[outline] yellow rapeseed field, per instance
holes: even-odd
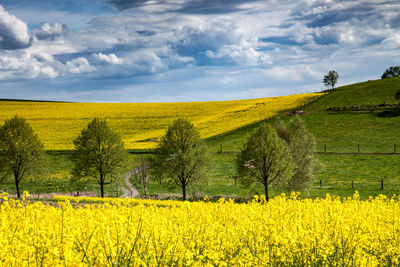
[[[284,110],[289,110],[309,101],[319,94],[303,94],[297,95],[278,97],[230,101],[171,103],[68,103],[0,101],[0,124],[17,114],[27,119],[37,133],[44,144],[46,149],[61,150],[73,149],[73,140],[94,116],[107,119],[112,128],[120,133],[125,143],[125,148],[134,149],[155,148],[157,139],[164,134],[166,129],[175,118],[182,117],[193,122],[204,138],[227,132],[248,124],[263,120],[273,116]]]
[[[218,203],[202,202],[181,202],[178,206],[172,202],[167,205],[152,204],[149,200],[143,203],[128,200],[114,202],[109,199],[101,203],[88,205],[69,202],[67,198],[56,206],[45,205],[40,202],[15,201],[4,196],[0,205],[0,266],[181,266],[264,266],[268,264],[282,266],[383,266],[398,265],[400,257],[400,198],[387,199],[384,195],[361,202],[356,192],[353,198],[342,199],[328,196],[324,199],[309,199],[299,200],[295,193],[291,197],[279,196],[266,203],[263,198],[255,197],[252,202],[245,204],[236,204],[232,201],[221,199]]]

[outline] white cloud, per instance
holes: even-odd
[[[162,77],[170,77],[168,81],[185,80],[178,85],[194,92],[186,94],[187,100],[194,99],[201,86],[205,88],[235,88],[219,95],[230,94],[240,97],[266,93],[271,88],[284,88],[287,84],[291,89],[303,86],[321,84],[320,78],[330,69],[337,69],[343,77],[372,77],[382,66],[399,60],[400,35],[398,34],[400,26],[400,3],[368,0],[364,1],[313,0],[293,1],[233,1],[227,5],[232,8],[211,14],[181,9],[188,6],[188,0],[175,0],[161,1],[155,0],[140,4],[116,15],[116,10],[106,16],[93,17],[88,24],[89,16],[69,28],[58,22],[55,11],[48,20],[32,32],[32,42],[26,24],[0,8],[0,48],[10,44],[10,40],[19,45],[29,47],[18,50],[0,50],[0,80],[48,79],[51,84],[64,83],[69,80],[84,82],[90,79],[90,83],[100,87],[106,78],[113,78],[113,83],[138,83],[138,91],[144,83],[157,84]],[[235,69],[235,74],[224,72],[208,74],[206,70],[217,68]],[[183,74],[175,72],[175,76],[168,76],[173,70],[188,70]],[[207,1],[217,8],[221,8],[220,1]],[[167,90],[176,91],[176,86],[172,86]],[[201,9],[202,1],[189,1],[196,2]],[[360,76],[360,68],[367,74]],[[9,43],[2,42],[6,36]],[[99,77],[103,82],[94,82]],[[261,88],[253,91],[247,88]],[[35,20],[36,25],[42,18]],[[12,18],[16,23],[11,25]],[[198,71],[200,66],[204,72]],[[90,90],[83,86],[82,90]]]
[[[383,40],[382,44],[386,47],[390,49],[398,49],[400,46],[400,35],[399,33],[395,33],[397,34],[394,34],[384,40]]]
[[[42,23],[41,27],[38,29],[34,29],[33,31],[33,35],[38,39],[42,39],[47,40],[56,38],[56,37],[61,35],[63,32],[67,30],[67,26],[59,23],[58,22],[54,22],[52,26],[50,23],[46,22],[47,23]]]
[[[95,71],[96,69],[95,67],[91,66],[87,59],[84,57],[79,57],[77,58],[67,62],[66,64],[70,73],[75,74],[87,73]]]
[[[54,78],[59,75],[56,68],[61,67],[59,63],[53,61],[51,56],[46,54],[38,55],[32,54],[27,51],[19,54],[13,51],[12,52],[5,54],[0,55],[0,79],[9,80],[33,79],[38,78]]]
[[[13,15],[10,15],[0,4],[0,49],[11,49],[9,50],[16,49],[25,48],[29,46],[31,38],[29,34],[28,28],[26,23],[22,21]]]
[[[297,82],[309,79],[319,79],[323,74],[322,72],[318,71],[307,65],[293,65],[291,66],[279,66],[273,67],[269,69],[262,70],[261,73],[267,77],[267,78],[279,81],[293,81]]]
[[[94,60],[101,62],[112,64],[122,64],[123,62],[123,60],[122,59],[117,57],[116,55],[112,53],[108,55],[101,53],[97,53],[99,54],[93,54],[92,56]]]

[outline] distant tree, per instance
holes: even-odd
[[[88,125],[86,129],[83,129],[79,136],[74,141],[74,145],[75,149],[72,156],[72,160],[74,164],[72,172],[72,176],[76,179],[87,177],[96,180],[100,186],[101,197],[104,197],[104,185],[116,179],[118,172],[123,166],[127,157],[127,152],[123,149],[123,144],[118,134],[112,131],[109,127],[106,121],[95,117]]]
[[[0,128],[0,172],[5,176],[12,174],[14,177],[17,195],[20,199],[20,183],[23,178],[40,174],[43,169],[45,162],[45,155],[42,144],[30,125],[22,118],[15,115],[12,119],[8,119]]]
[[[307,188],[311,185],[315,173],[319,168],[320,164],[316,158],[315,159],[316,143],[312,134],[307,130],[304,122],[299,116],[295,116],[289,123],[289,130],[281,120],[278,124],[276,128],[278,134],[288,145],[292,156],[294,171],[292,176],[288,183],[288,189],[292,191],[301,190]]]
[[[276,131],[279,137],[283,140],[288,144],[289,144],[290,134],[285,124],[281,119],[279,116],[275,122],[275,125]]]
[[[87,183],[87,177],[80,177],[71,175],[69,179],[70,187],[71,185],[71,190],[73,190],[73,188],[76,192],[76,196],[79,196],[80,192],[82,192],[84,189]]]
[[[209,159],[206,147],[203,142],[198,132],[195,128],[192,123],[183,119],[176,119],[168,129],[165,135],[161,140],[156,150],[155,156],[153,160],[153,173],[157,176],[164,178],[178,186],[182,189],[182,199],[186,201],[186,191],[188,186],[196,184],[206,177]]]
[[[382,75],[381,77],[382,79],[394,77],[400,77],[400,66],[392,66],[385,70],[385,71]]]
[[[288,181],[292,175],[292,159],[287,144],[279,138],[274,128],[268,124],[261,124],[250,136],[242,151],[237,155],[236,162],[237,173],[242,184],[248,185],[255,183],[263,185],[265,192],[266,200],[269,200],[268,188],[272,185],[286,186]]]
[[[339,76],[338,72],[334,71],[329,71],[327,75],[325,75],[323,79],[323,83],[324,85],[332,90],[335,86],[338,80]]]
[[[137,179],[138,182],[143,185],[144,193],[145,197],[147,197],[147,185],[149,181],[150,181],[152,176],[150,174],[151,162],[150,158],[144,155],[140,155],[138,159],[134,165],[135,175]]]
[[[399,101],[400,103],[400,90],[399,90],[397,91],[396,91],[395,95],[395,99]]]

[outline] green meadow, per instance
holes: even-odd
[[[369,81],[340,87],[308,104],[302,109],[306,112],[300,116],[305,121],[308,128],[314,135],[316,139],[318,152],[316,156],[321,163],[321,168],[315,176],[312,188],[300,193],[304,197],[324,197],[327,193],[344,197],[351,196],[355,190],[359,191],[362,198],[384,194],[390,196],[400,193],[400,112],[395,108],[378,108],[367,111],[344,111],[334,112],[325,110],[331,107],[372,106],[387,104],[397,104],[395,97],[395,92],[400,89],[400,78],[392,78],[383,80]],[[240,201],[249,199],[255,194],[264,192],[261,187],[248,187],[235,183],[234,179],[235,173],[234,159],[250,133],[263,121],[255,124],[250,124],[225,134],[213,137],[205,140],[212,157],[212,166],[207,181],[189,190],[189,194],[194,198],[200,198],[207,194],[210,198],[227,197],[233,197]],[[70,193],[69,175],[72,165],[69,152],[58,153],[53,151],[48,153],[49,168],[40,178],[29,180],[24,180],[21,185],[23,190],[41,194],[49,192],[59,192]],[[155,180],[148,185],[148,192],[151,197],[164,198],[178,198],[181,190]],[[13,193],[14,185],[12,179],[3,179],[0,185],[0,190],[6,190]],[[84,191],[92,191],[97,194],[98,188],[94,182],[90,181],[85,184]],[[107,184],[106,191],[107,196],[116,196],[116,184]],[[280,188],[272,188],[271,196],[286,192]],[[292,118],[286,114],[281,114],[279,118],[286,122]],[[132,178],[132,182],[142,194],[142,186]],[[130,154],[132,165],[139,154]],[[265,123],[275,123],[276,118],[270,118]]]

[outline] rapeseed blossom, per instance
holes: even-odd
[[[38,134],[46,149],[59,150],[68,150],[73,149],[73,141],[93,117],[100,117],[106,119],[112,128],[119,133],[128,149],[156,148],[156,142],[165,132],[174,119],[181,117],[191,121],[199,131],[202,137],[205,138],[231,131],[245,125],[260,121],[277,115],[281,111],[293,109],[313,99],[320,94],[301,94],[297,95],[245,100],[173,103],[68,103],[34,102],[0,101],[0,124],[17,114],[27,120]]]
[[[326,265],[359,266],[398,265],[400,256],[400,198],[380,196],[364,201],[360,201],[357,193],[351,198],[342,199],[328,195],[322,199],[300,199],[297,193],[287,197],[283,195],[273,198],[268,202],[261,196],[248,203],[238,204],[231,200],[222,199],[215,203],[209,202],[169,202],[145,200],[118,200],[106,199],[89,204],[85,203],[89,198],[76,200],[71,197],[59,198],[58,205],[46,205],[40,202],[17,201],[9,198],[4,194],[0,196],[0,248],[0,266],[58,265],[73,266],[108,266],[112,265],[125,266],[145,266],[166,265],[189,266],[253,266],[273,264],[278,265]]]

